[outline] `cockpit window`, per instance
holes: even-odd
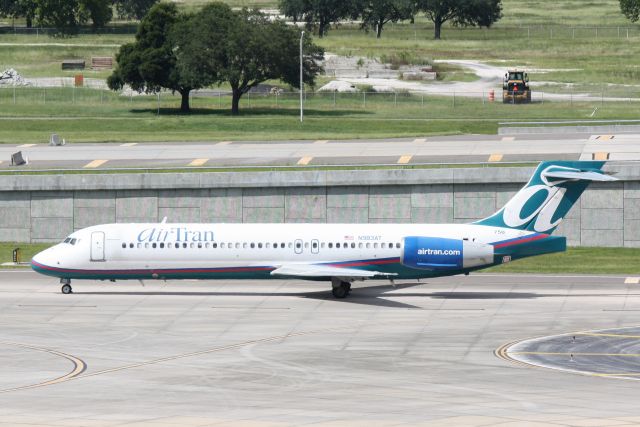
[[[72,238],[69,243],[72,245],[75,245],[77,241],[77,239],[76,238]]]
[[[67,238],[62,242],[65,243],[69,243],[71,240],[71,238]]]

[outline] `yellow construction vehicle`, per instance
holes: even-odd
[[[527,73],[523,71],[515,69],[516,70],[509,70],[505,75],[503,82],[503,103],[531,103],[531,90],[529,84],[529,78]]]

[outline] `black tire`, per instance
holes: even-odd
[[[332,293],[335,298],[340,299],[345,299],[349,292],[349,289],[343,285],[340,286],[332,288]]]
[[[71,285],[67,284],[64,284],[61,288],[61,292],[64,294],[70,294],[72,293],[72,289]]]

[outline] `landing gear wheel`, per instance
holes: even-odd
[[[349,294],[351,290],[351,284],[348,282],[343,282],[338,285],[339,286],[334,286],[332,289],[332,293],[335,298],[340,299],[346,298]]]
[[[70,284],[63,284],[61,288],[61,292],[64,294],[71,294],[72,292],[72,288]]]

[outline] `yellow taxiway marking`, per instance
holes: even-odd
[[[503,137],[501,140],[504,142],[510,142],[515,140],[515,137]]]
[[[397,162],[399,164],[408,164],[411,160],[413,156],[411,155],[403,155],[405,156],[401,156]]]
[[[488,160],[490,162],[498,162],[502,161],[503,157],[503,155],[501,154],[491,154]]]
[[[191,162],[190,162],[188,166],[201,166],[208,162],[209,159],[207,158],[199,158],[201,159],[196,159]]]
[[[18,148],[24,148],[33,147],[37,145],[38,144],[21,144],[23,145],[19,145]]]
[[[640,284],[640,277],[627,277],[624,283],[627,284]]]
[[[120,145],[123,147],[131,147],[136,145],[139,143],[125,143]]]
[[[84,168],[97,168],[101,166],[107,162],[109,160],[94,160],[84,166]]]
[[[601,141],[606,140],[611,140],[615,138],[615,136],[613,135],[601,135],[596,138],[596,139]]]
[[[325,144],[329,142],[328,140],[317,140],[313,143],[316,144]]]
[[[232,141],[222,141],[216,144],[218,146],[223,146],[232,144]]]
[[[609,159],[609,153],[605,152],[595,152],[597,153],[593,153],[593,160],[600,161],[604,161]]]
[[[424,143],[428,140],[425,138],[418,138],[413,140],[414,143]]]
[[[307,156],[299,159],[297,163],[299,165],[307,165],[312,161],[313,157]]]

